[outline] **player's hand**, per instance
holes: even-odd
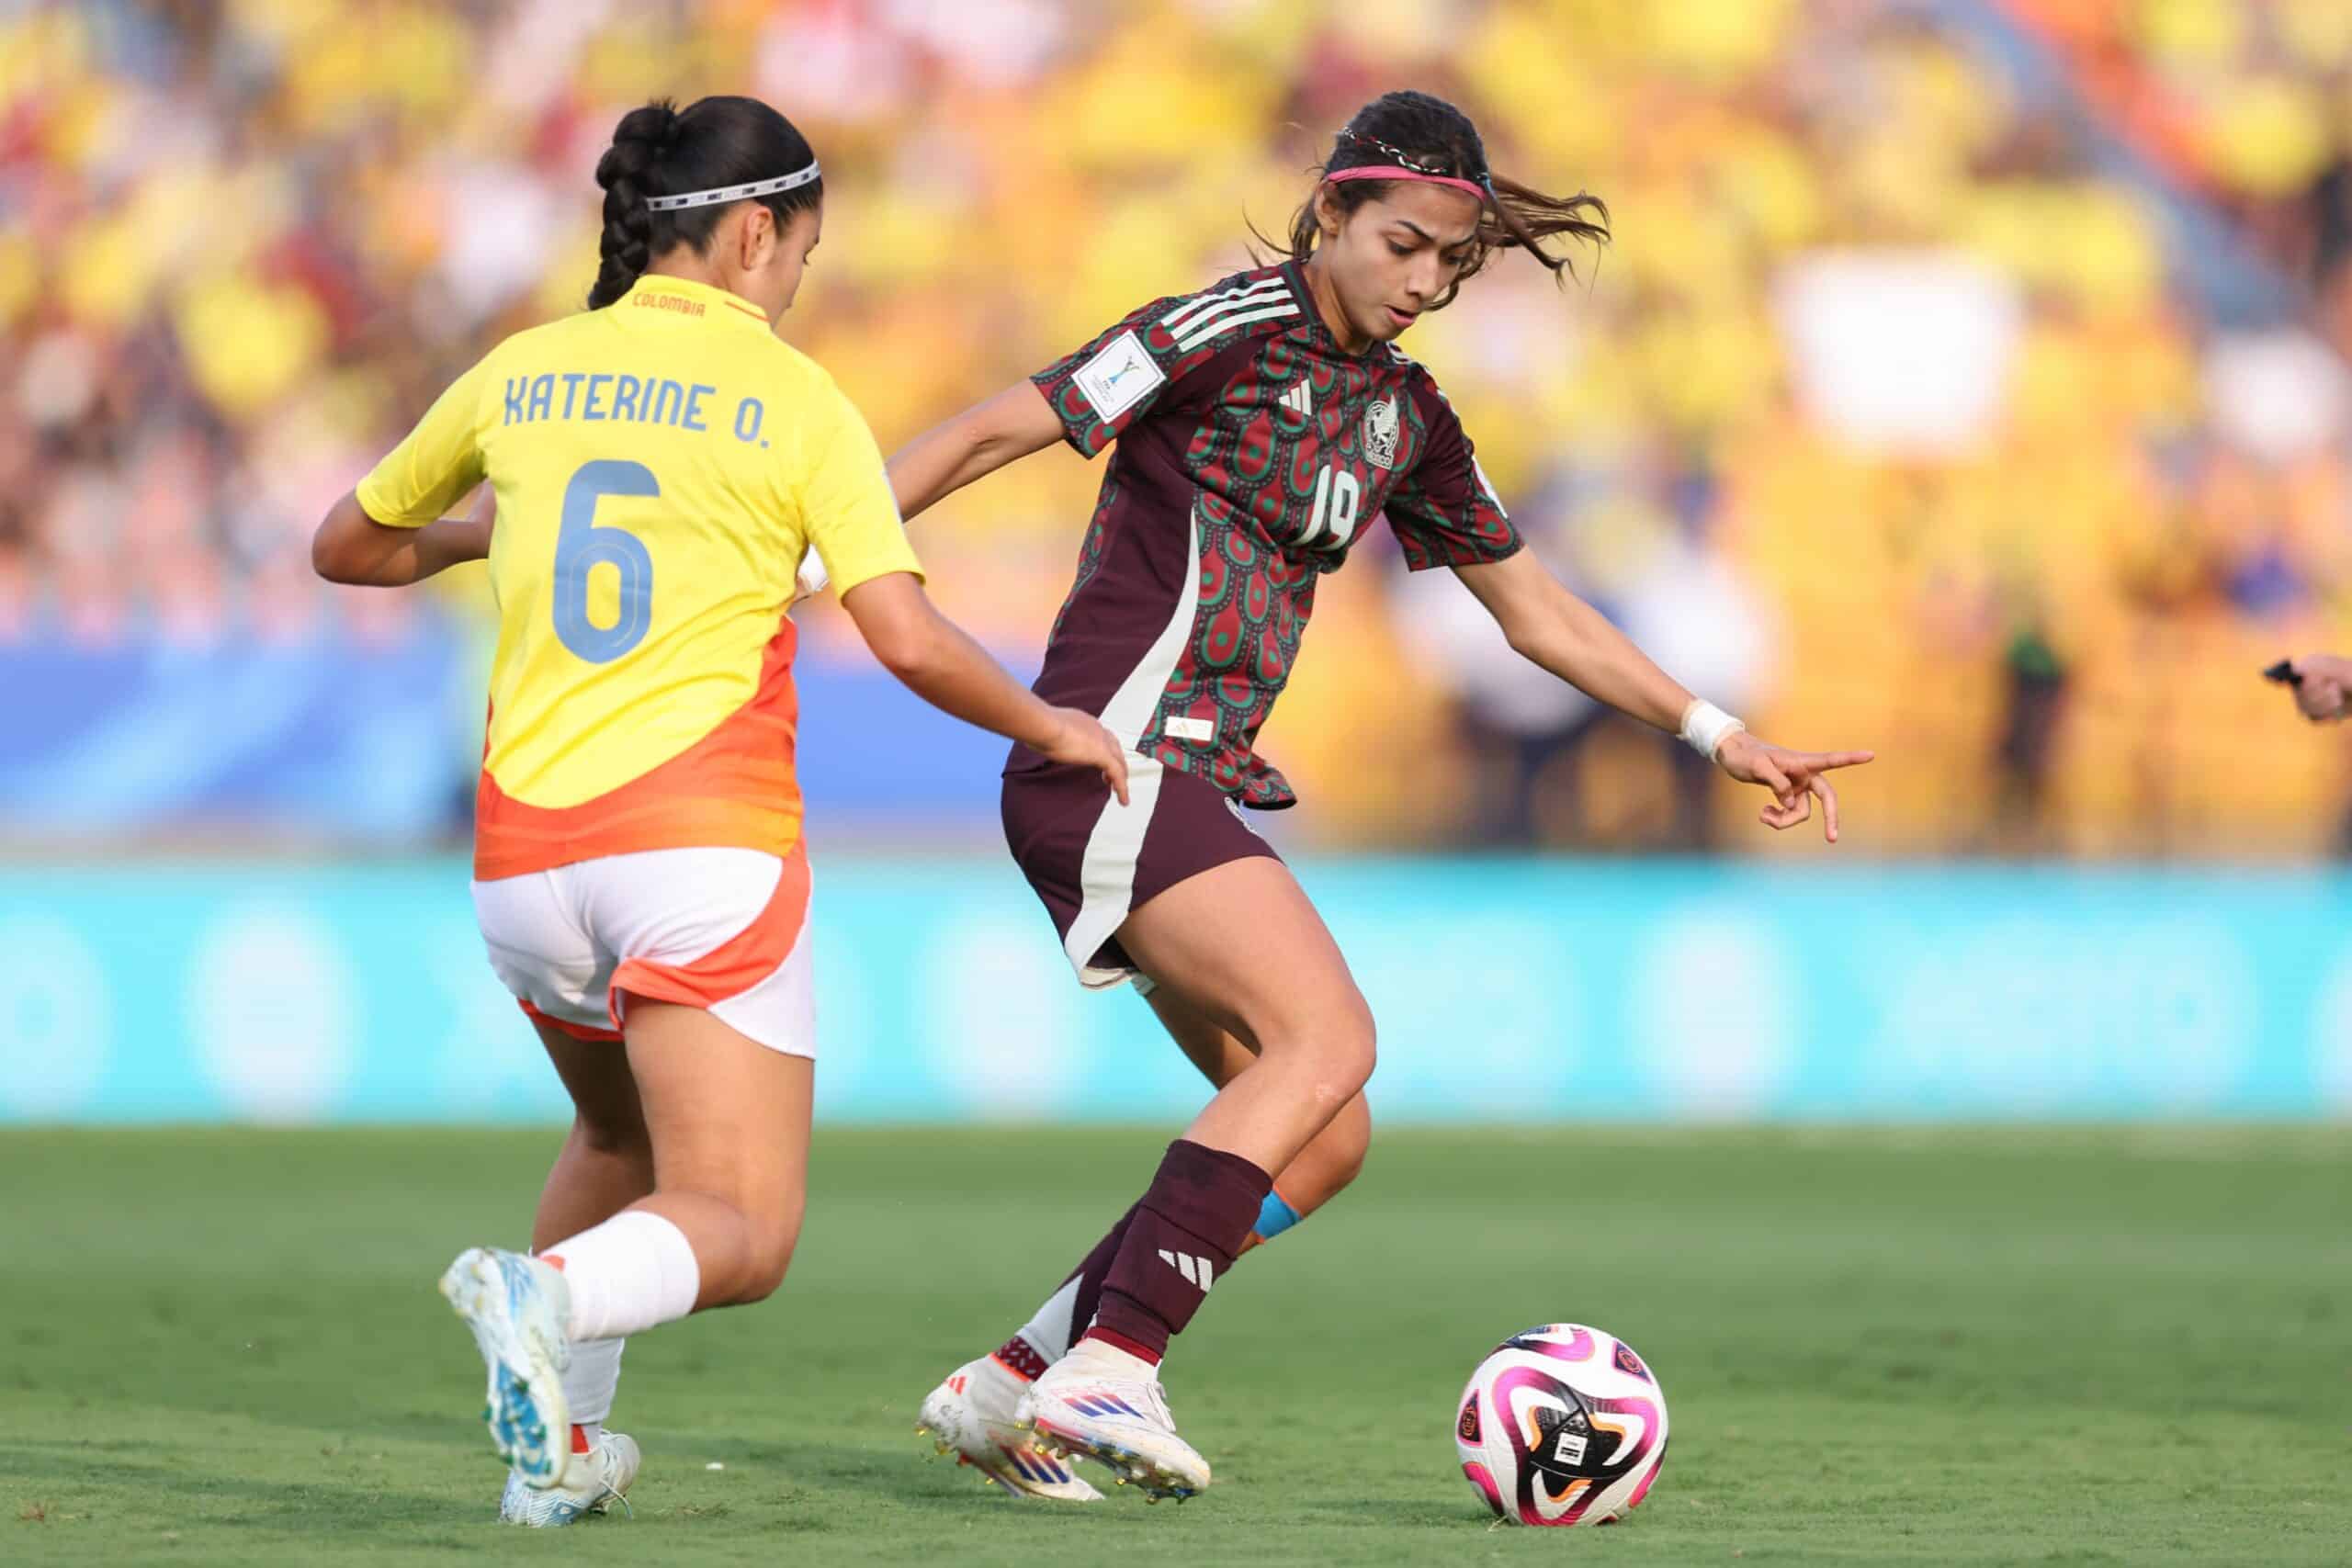
[[[1127,758],[1125,748],[1093,716],[1077,708],[1051,707],[1055,727],[1046,740],[1035,749],[1052,761],[1088,767],[1099,772],[1122,806],[1129,804]]]
[[[1762,785],[1772,792],[1773,803],[1761,810],[1760,820],[1777,830],[1785,830],[1811,819],[1813,799],[1818,795],[1823,803],[1826,840],[1833,843],[1838,839],[1837,793],[1825,775],[1832,770],[1869,763],[1875,752],[1860,750],[1819,753],[1795,751],[1774,747],[1742,730],[1726,737],[1717,750],[1716,761],[1731,776],[1740,782]]]
[[[2292,666],[2301,678],[2293,689],[2298,711],[2313,723],[2340,721],[2347,716],[2347,696],[2352,696],[2352,660],[2330,655],[2314,653],[2295,660]]]

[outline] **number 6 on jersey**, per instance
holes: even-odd
[[[576,470],[566,489],[557,542],[553,592],[553,621],[558,638],[568,650],[588,662],[607,663],[635,649],[650,630],[652,574],[651,555],[641,538],[616,526],[597,526],[594,521],[597,503],[603,496],[659,497],[661,487],[648,468],[632,460],[593,459]],[[591,570],[601,564],[611,564],[618,575],[618,617],[609,627],[596,626],[588,613]]]

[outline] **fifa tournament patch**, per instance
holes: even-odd
[[[1400,431],[1400,415],[1398,404],[1393,396],[1385,396],[1367,408],[1363,422],[1363,440],[1368,462],[1381,469],[1389,470],[1394,468]]]
[[[1129,329],[1112,340],[1074,373],[1073,381],[1102,421],[1113,422],[1166,379],[1165,375],[1151,358],[1135,331]]]

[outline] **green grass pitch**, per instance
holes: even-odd
[[[1143,1182],[1164,1134],[1141,1131],[820,1131],[807,1238],[778,1298],[652,1333],[630,1346],[615,1424],[645,1445],[635,1515],[537,1536],[494,1522],[501,1476],[478,1425],[479,1363],[432,1285],[460,1245],[517,1238],[555,1136],[515,1131],[0,1132],[0,1562],[303,1563],[452,1561],[700,1563],[1153,1564],[1495,1562],[2343,1563],[2352,1559],[2352,1176],[2343,1128],[2117,1132],[1627,1131],[1388,1133],[1349,1198],[1234,1269],[1169,1363],[1172,1404],[1220,1482],[1182,1508],[1120,1494],[1091,1510],[1011,1506],[917,1443],[911,1411],[937,1375],[1000,1341]],[[1595,1532],[1497,1529],[1456,1471],[1449,1424],[1467,1370],[1501,1336],[1549,1319],[1588,1320],[1627,1337],[1658,1371],[1674,1418],[1671,1452],[1651,1499],[1623,1526]]]

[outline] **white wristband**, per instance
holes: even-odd
[[[1679,737],[1695,750],[1711,761],[1714,761],[1721,745],[1730,735],[1746,730],[1745,723],[1702,699],[1694,699],[1682,715]]]

